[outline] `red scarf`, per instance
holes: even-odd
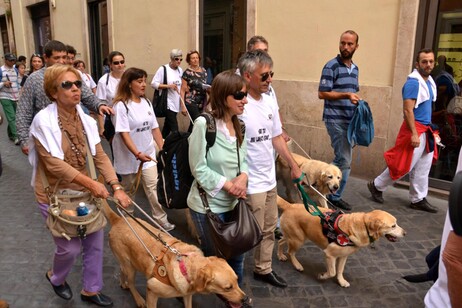
[[[410,171],[414,150],[415,149],[411,144],[412,133],[405,122],[404,120],[403,123],[398,134],[396,141],[395,146],[384,153],[385,160],[389,169],[390,175],[393,180],[397,180],[405,175]],[[429,131],[433,134],[434,133],[431,127],[420,123],[416,121],[415,124],[419,138],[422,133]],[[437,144],[433,141],[433,149],[431,150],[429,146],[429,139],[427,136],[426,141],[426,148],[427,152],[431,152],[433,150],[433,161],[437,161],[438,155]]]

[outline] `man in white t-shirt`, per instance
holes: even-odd
[[[247,158],[249,170],[247,197],[246,202],[251,208],[263,232],[263,240],[254,250],[254,259],[255,263],[254,278],[271,284],[277,287],[286,287],[287,283],[272,270],[272,257],[275,240],[274,231],[276,227],[278,213],[275,168],[275,162],[273,156],[274,149],[290,164],[292,179],[301,179],[302,172],[291,155],[282,134],[282,128],[279,116],[279,107],[273,97],[265,94],[269,89],[273,74],[272,70],[273,62],[270,56],[263,50],[253,50],[245,53],[241,58],[238,65],[241,74],[246,81],[249,94],[247,98],[248,102],[243,113],[240,117],[246,124]]]
[[[170,62],[160,67],[157,71],[152,80],[151,85],[154,89],[161,90],[166,89],[168,90],[167,105],[167,110],[162,131],[163,138],[166,138],[170,132],[178,131],[177,113],[180,111],[180,92],[182,81],[182,76],[183,72],[180,66],[183,59],[182,52],[180,49],[173,49],[170,53]],[[167,74],[166,83],[164,83],[164,67]]]

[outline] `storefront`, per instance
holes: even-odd
[[[445,147],[440,149],[439,159],[430,171],[431,185],[438,188],[447,189],[455,174],[459,151],[462,144],[462,109],[453,106],[460,94],[460,86],[462,86],[462,1],[450,0],[421,1],[420,9],[423,14],[418,28],[421,38],[417,34],[416,50],[426,46],[432,46],[436,57],[436,65],[432,75],[437,85],[438,98],[434,106],[432,122],[439,126],[441,138]]]

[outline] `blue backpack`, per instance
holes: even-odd
[[[367,102],[360,100],[356,108],[352,119],[349,125],[348,130],[348,139],[349,143],[353,146],[358,145],[367,147],[372,141],[374,137],[374,125],[373,120],[372,113]]]

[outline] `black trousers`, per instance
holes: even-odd
[[[201,112],[196,104],[186,104],[186,107],[191,118],[193,122],[194,122],[197,117],[201,114]],[[193,124],[194,123],[190,123],[188,130],[188,132],[192,132]]]
[[[172,132],[178,131],[177,113],[173,111],[169,110],[167,110],[166,113],[164,124],[162,131],[162,135],[164,139]]]

